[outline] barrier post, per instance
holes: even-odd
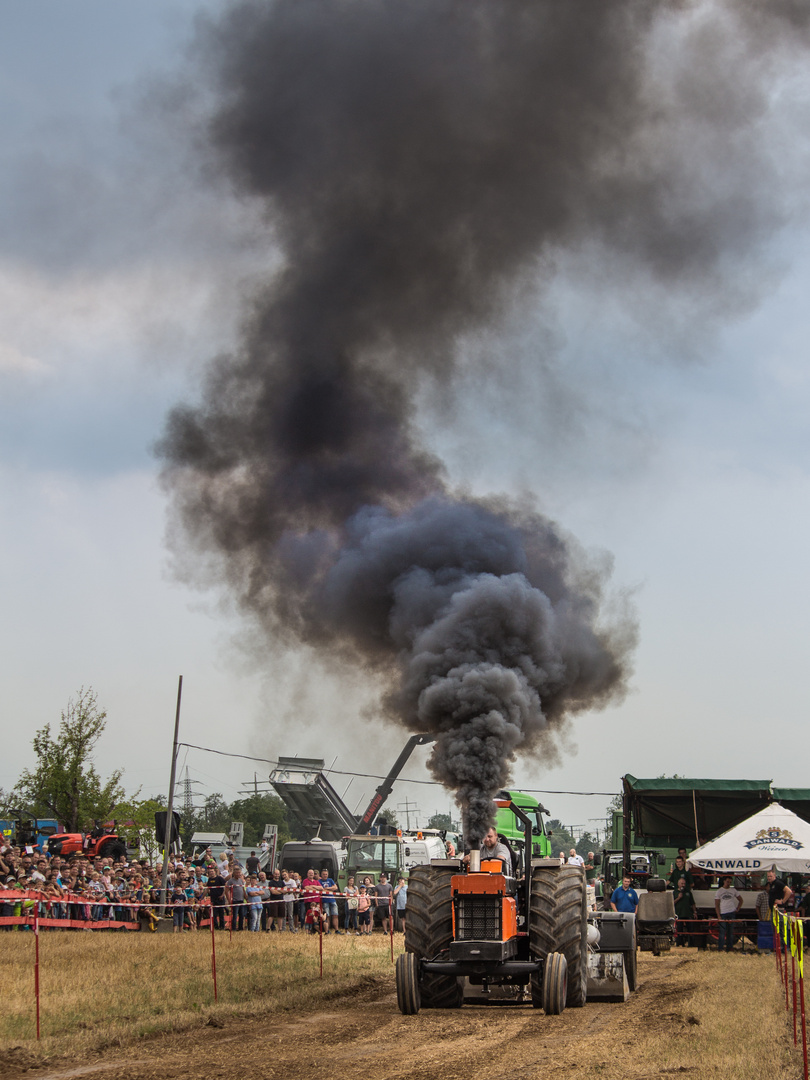
[[[34,974],[35,988],[36,1014],[36,1037],[39,1042],[40,1038],[40,1001],[39,938],[39,920],[38,915],[34,915],[35,956]]]
[[[215,947],[215,936],[213,912],[213,908],[212,906],[211,915],[211,933],[212,955],[212,971],[214,994],[214,1001],[217,1002],[218,998]]]
[[[319,900],[320,912],[320,918],[318,919],[319,933],[319,951],[320,973],[320,978],[323,979],[323,911],[322,902]]]
[[[799,980],[800,992],[801,1022],[804,1072],[804,1080],[808,1080],[808,1061],[806,1031],[805,1016],[804,989],[803,968],[803,964],[800,964],[800,976]]]
[[[798,1042],[797,1035],[797,1010],[796,987],[795,955],[792,950],[791,962],[792,974],[793,1011],[793,1028],[794,1046],[796,1046]]]

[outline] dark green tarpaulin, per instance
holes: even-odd
[[[810,823],[810,789],[788,788],[782,788],[772,787],[773,800],[786,808],[791,810],[804,820]]]
[[[693,778],[668,778],[638,779],[629,774],[622,778],[625,812],[630,811],[634,835],[652,847],[671,847],[684,846],[690,850],[741,822],[774,800],[770,780],[728,780]]]

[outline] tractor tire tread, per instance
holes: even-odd
[[[420,959],[430,959],[448,950],[453,937],[451,879],[458,871],[450,868],[421,865],[410,868],[405,923],[405,950]],[[419,980],[419,990],[422,1008],[456,1008],[462,1006],[463,992],[459,978],[422,971]]]
[[[566,1005],[569,1009],[585,1006],[587,993],[587,897],[584,871],[580,866],[567,865],[557,868],[536,867],[532,875],[529,919],[530,949],[532,955],[545,959],[550,953],[559,952],[564,955],[567,965],[568,987]],[[532,997],[540,996],[542,991],[539,980],[532,980]]]

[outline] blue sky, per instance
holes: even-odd
[[[217,594],[192,591],[174,578],[164,538],[166,508],[152,451],[170,405],[193,394],[202,363],[233,340],[243,284],[273,261],[273,249],[251,211],[199,184],[171,129],[145,120],[143,101],[153,79],[179,66],[199,2],[173,0],[124,6],[86,0],[80,5],[32,2],[0,9],[0,91],[3,137],[0,147],[0,587],[3,596],[0,785],[8,788],[31,759],[30,740],[81,685],[93,685],[110,717],[96,760],[101,772],[123,766],[126,786],[148,795],[167,786],[177,675],[185,676],[182,739],[236,753],[321,755],[344,771],[385,773],[404,742],[403,734],[359,717],[374,691],[349,676],[319,671],[312,658],[257,644]],[[774,778],[782,786],[803,786],[808,694],[805,675],[810,600],[807,347],[810,252],[807,220],[798,212],[751,270],[751,296],[739,310],[708,320],[684,303],[666,306],[646,282],[594,272],[587,252],[569,258],[543,301],[467,346],[471,363],[457,383],[449,414],[426,399],[421,416],[427,442],[442,454],[454,479],[476,492],[526,491],[587,546],[613,553],[615,586],[633,591],[642,630],[631,694],[621,707],[574,722],[571,752],[557,769],[522,760],[515,768],[516,787],[616,792],[622,773]],[[191,751],[179,759],[199,786],[235,798],[254,765]],[[548,796],[549,809],[570,824],[593,825],[608,799]],[[520,375],[517,388],[480,375],[474,352],[491,348],[508,350]],[[443,791],[417,786],[396,789],[392,803],[414,798],[425,815],[449,806]],[[803,154],[802,101],[789,99],[780,116]],[[356,778],[346,796],[352,806],[374,785]],[[424,751],[417,751],[406,774],[425,779]]]

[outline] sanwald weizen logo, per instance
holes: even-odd
[[[777,827],[770,828],[761,830],[756,834],[755,838],[745,843],[745,847],[749,849],[760,847],[764,845],[773,844],[783,845],[799,851],[804,845],[801,841],[794,839],[790,831],[781,829]]]

